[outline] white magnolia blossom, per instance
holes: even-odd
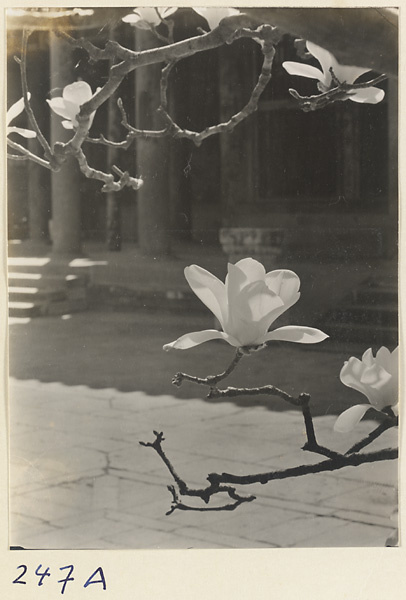
[[[206,20],[211,30],[215,29],[219,24],[222,19],[235,15],[240,14],[239,10],[232,8],[213,8],[193,7],[193,10],[201,16]]]
[[[343,433],[351,431],[360,421],[368,409],[372,408],[379,411],[391,406],[396,415],[398,400],[398,347],[392,353],[385,347],[381,347],[374,358],[371,348],[367,350],[363,355],[361,360],[352,356],[344,365],[340,373],[340,380],[347,386],[359,391],[367,397],[369,404],[362,404],[353,406],[342,413],[338,418],[334,426],[334,430]]]
[[[66,86],[63,90],[62,96],[53,98],[47,102],[53,111],[58,115],[64,118],[62,122],[63,127],[67,129],[76,129],[79,125],[77,119],[81,106],[87,102],[90,101],[93,95],[90,85],[83,81],[78,81]],[[88,127],[90,130],[96,110],[90,114]],[[101,89],[102,88],[97,88],[96,93]]]
[[[318,80],[319,82],[318,87],[321,92],[325,92],[335,87],[330,70],[331,67],[335,76],[340,83],[353,84],[362,75],[370,71],[370,69],[353,66],[341,65],[330,52],[307,40],[306,44],[308,51],[317,59],[321,66],[322,70],[310,65],[291,61],[285,61],[282,65],[290,75],[295,75]],[[382,89],[371,86],[371,87],[364,88],[348,91],[348,96],[344,99],[349,99],[355,102],[375,104],[383,100],[385,93]]]
[[[149,30],[153,27],[159,26],[162,20],[167,18],[176,12],[179,8],[175,7],[162,7],[158,8],[150,7],[144,7],[142,8],[137,8],[131,13],[122,18],[122,21],[140,29]]]
[[[164,346],[165,350],[174,349],[187,349],[213,339],[223,339],[234,347],[259,346],[272,340],[305,343],[319,343],[329,336],[317,329],[299,326],[284,326],[269,332],[269,328],[275,320],[299,299],[300,279],[294,272],[287,270],[277,270],[267,273],[263,265],[252,258],[245,258],[234,264],[228,264],[228,274],[224,283],[212,274],[199,266],[193,265],[185,268],[185,276],[191,288],[201,301],[208,307],[218,320],[223,331],[213,329],[189,333]]]
[[[20,98],[17,102],[12,105],[7,111],[6,118],[6,133],[7,137],[10,133],[16,133],[26,138],[35,138],[37,134],[34,131],[22,128],[9,125],[14,119],[24,111],[24,98]],[[29,100],[32,94],[28,93],[28,98]]]

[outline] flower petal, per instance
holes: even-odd
[[[275,270],[266,274],[265,281],[268,288],[277,294],[282,299],[284,307],[283,312],[297,302],[300,296],[299,290],[300,286],[300,279],[294,271],[286,270]]]
[[[59,116],[64,117],[62,118],[70,119],[70,113],[67,111],[65,103],[62,97],[56,97],[51,99],[47,99],[46,101],[54,112]]]
[[[22,97],[7,110],[6,117],[6,123],[7,125],[13,120],[20,114],[23,112],[24,108],[24,98]],[[30,100],[31,96],[31,92],[26,95],[28,96],[28,100]]]
[[[267,288],[264,281],[257,281],[244,287],[238,295],[234,297],[232,302],[229,306],[229,318],[224,330],[239,340],[241,346],[262,344],[264,337],[268,331],[270,319],[269,315],[282,304],[282,300],[273,292]]]
[[[264,341],[286,341],[309,344],[312,343],[318,343],[329,337],[329,336],[320,330],[309,327],[290,325],[292,326],[287,326],[281,327],[266,334]]]
[[[363,354],[361,359],[362,363],[366,366],[371,366],[375,363],[375,359],[373,355],[372,348],[368,348]]]
[[[386,371],[390,373],[392,369],[391,368],[392,361],[391,358],[391,353],[387,347],[383,346],[377,351],[375,359],[376,363],[380,365],[385,368]]]
[[[366,68],[357,67],[355,66],[343,65],[337,62],[335,67],[333,66],[334,73],[340,82],[346,82],[350,84],[355,82],[360,76],[370,71],[370,69]]]
[[[141,29],[151,29],[151,25],[157,26],[161,23],[161,19],[158,14],[154,7],[143,7],[141,8],[134,9],[134,14],[126,15],[122,20],[127,23],[129,23]]]
[[[307,78],[316,79],[324,83],[324,75],[320,70],[313,66],[306,64],[296,62],[292,61],[286,61],[282,63],[282,66],[290,75],[306,77]]]
[[[370,87],[366,88],[360,89],[350,92],[349,99],[355,102],[362,103],[376,104],[380,102],[384,99],[385,95],[384,90],[374,87]]]
[[[178,349],[184,350],[214,339],[222,339],[226,341],[230,344],[236,347],[240,346],[239,342],[232,337],[225,333],[217,330],[204,330],[202,331],[189,333],[182,336],[173,342],[164,345],[163,350]]]
[[[254,322],[258,322],[275,310],[283,305],[282,299],[274,292],[267,287],[264,281],[256,281],[243,288],[233,304],[234,309],[240,309],[240,312],[245,313],[245,317]]]
[[[246,283],[250,283],[259,281],[264,280],[266,274],[264,266],[258,261],[252,258],[245,258],[238,261],[234,266],[239,268],[246,276]]]
[[[235,298],[236,298],[243,288],[243,287],[249,283],[246,275],[243,270],[236,265],[228,263],[228,271],[225,282],[225,286],[226,290],[227,298],[230,306]]]
[[[334,425],[334,431],[342,433],[346,433],[352,431],[354,428],[360,421],[367,411],[367,410],[371,408],[371,404],[364,404],[360,405],[356,405],[351,407],[345,411],[339,416]]]
[[[366,368],[361,375],[360,382],[368,386],[374,387],[375,389],[379,389],[386,385],[392,378],[392,375],[387,372],[382,366],[375,364],[370,367]]]
[[[25,129],[24,128],[16,127],[10,126],[12,127],[7,127],[7,135],[10,133],[16,133],[26,138],[35,138],[37,134],[34,131]]]
[[[360,381],[362,374],[366,367],[365,364],[355,357],[351,357],[348,361],[345,362],[341,370],[340,375],[340,379],[343,384],[367,396],[367,391],[364,385],[361,384]]]
[[[327,50],[313,43],[314,42],[306,41],[306,46],[309,52],[317,59],[320,64],[322,68],[323,74],[323,82],[328,86],[330,86],[331,80],[331,75],[329,69],[332,67],[337,78],[340,78],[337,72],[339,64],[333,54]]]
[[[217,27],[222,19],[235,15],[240,14],[239,10],[232,8],[217,8],[193,7],[194,11],[204,18],[205,18],[211,30]]]
[[[78,81],[64,87],[62,96],[64,100],[73,104],[79,107],[83,104],[91,99],[93,95],[90,85],[84,81]]]
[[[72,121],[68,120],[65,120],[61,123],[64,128],[68,130],[73,130],[74,128]]]
[[[224,329],[224,322],[226,321],[228,312],[225,284],[208,271],[196,265],[192,265],[184,269],[185,277],[193,291],[198,297],[209,309],[216,317]]]
[[[163,7],[165,8],[160,8],[158,9],[162,19],[165,19],[175,13],[178,9],[178,7]]]
[[[328,87],[331,85],[332,77],[331,78],[330,68],[332,68],[335,76],[341,82],[353,83],[358,77],[370,71],[371,69],[354,66],[340,64],[334,56],[334,55],[327,50],[309,41],[306,44],[308,50],[319,62],[322,67],[323,73],[324,73],[325,83]]]

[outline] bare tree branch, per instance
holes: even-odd
[[[213,386],[217,383],[226,378],[235,368],[241,359],[245,354],[240,347],[238,348],[232,361],[228,367],[221,373],[216,375],[208,376],[205,378],[201,378],[186,374],[186,373],[179,372],[174,376],[172,380],[172,384],[180,387],[184,379],[202,385]],[[219,396],[211,395],[212,391],[217,390],[217,388],[213,388],[209,393],[210,398]]]
[[[9,155],[7,157],[19,160],[26,159],[30,160],[48,169],[52,169],[51,164],[47,161],[39,157],[28,150],[28,149],[14,141],[7,138],[7,145],[11,147],[16,150],[20,151],[23,155],[16,157],[16,155]]]
[[[162,447],[163,433],[154,431],[155,437],[154,442],[139,442],[144,446],[153,448],[161,458],[170,472],[177,486],[180,496],[199,497],[208,505],[212,496],[221,493],[226,492],[230,498],[235,499],[235,503],[212,507],[198,507],[187,505],[180,501],[178,494],[174,486],[167,486],[173,497],[171,509],[165,514],[170,515],[175,509],[200,511],[200,512],[217,510],[215,511],[233,510],[243,503],[255,500],[255,496],[242,496],[237,493],[234,487],[225,484],[250,485],[255,484],[266,484],[272,481],[326,472],[332,472],[350,466],[357,466],[369,463],[396,459],[398,455],[398,449],[385,449],[365,454],[358,454],[344,455],[336,454],[327,460],[311,465],[300,465],[295,467],[269,472],[244,475],[237,475],[226,473],[211,473],[206,477],[210,484],[203,488],[190,488],[186,483],[176,472]]]
[[[289,92],[294,99],[298,101],[299,106],[305,113],[323,108],[337,101],[347,100],[351,94],[351,91],[355,91],[358,89],[363,89],[371,87],[388,78],[386,75],[381,75],[367,82],[356,84],[349,84],[337,80],[332,69],[330,69],[332,75],[333,81],[337,86],[323,93],[310,96],[302,96],[294,89],[289,89]]]
[[[376,429],[369,433],[366,437],[355,444],[345,453],[348,455],[353,454],[358,452],[365,447],[371,443],[387,430],[398,425],[398,418],[389,418],[381,423]]]

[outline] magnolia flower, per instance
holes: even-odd
[[[91,88],[89,84],[83,81],[78,81],[66,86],[63,90],[62,96],[53,98],[47,102],[53,111],[58,115],[67,120],[62,120],[62,124],[65,129],[76,129],[79,125],[76,117],[78,116],[81,106],[90,100],[93,96]],[[90,118],[88,127],[90,130],[94,117],[95,111],[90,114]],[[96,93],[101,89],[102,88],[97,88]]]
[[[133,13],[129,14],[122,18],[122,22],[128,23],[140,29],[150,30],[153,27],[159,26],[163,19],[167,18],[179,9],[176,7],[163,7],[159,8],[149,7],[140,8],[134,9]]]
[[[321,70],[311,65],[288,61],[281,64],[289,74],[315,79],[319,81],[318,87],[321,92],[326,92],[335,87],[330,70],[331,67],[335,76],[340,83],[352,84],[362,75],[371,69],[352,66],[341,65],[330,52],[322,48],[311,42],[307,41],[306,44],[308,51],[317,59],[323,69]],[[369,87],[348,91],[348,99],[360,103],[368,103],[375,104],[383,100],[385,92],[377,87]]]
[[[300,279],[294,272],[287,270],[277,270],[267,273],[262,264],[251,258],[246,258],[234,264],[228,264],[228,274],[224,283],[203,268],[193,265],[185,268],[185,276],[191,288],[199,298],[212,312],[219,321],[223,331],[212,329],[186,334],[175,341],[165,345],[164,349],[187,349],[213,339],[223,339],[234,347],[258,346],[272,340],[306,343],[317,343],[329,337],[322,331],[308,327],[294,326],[283,326],[268,333],[269,328],[273,322],[299,299]]]
[[[240,14],[239,10],[232,8],[200,8],[193,7],[193,10],[201,16],[206,20],[211,30],[215,29],[219,24],[222,19],[235,15]]]
[[[342,413],[338,418],[334,426],[334,430],[340,432],[349,432],[358,424],[368,409],[372,408],[378,411],[382,411],[389,406],[397,413],[398,393],[398,347],[392,353],[385,347],[381,347],[374,358],[371,348],[363,354],[361,361],[353,356],[345,362],[339,376],[343,384],[362,393],[367,397],[369,404],[362,404],[353,406]]]
[[[22,128],[13,126],[9,126],[10,122],[23,112],[24,108],[24,98],[21,98],[15,103],[7,110],[6,119],[6,133],[7,137],[10,133],[16,133],[26,138],[36,138],[36,132]],[[28,101],[30,98],[32,94],[28,93]]]

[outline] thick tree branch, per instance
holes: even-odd
[[[364,454],[341,455],[313,465],[303,465],[279,471],[242,476],[225,473],[218,474],[214,473],[209,474],[207,478],[211,484],[229,483],[243,485],[247,485],[257,483],[265,484],[271,481],[312,474],[335,471],[350,466],[356,466],[373,462],[378,462],[388,460],[393,460],[398,458],[398,448],[390,448]]]

